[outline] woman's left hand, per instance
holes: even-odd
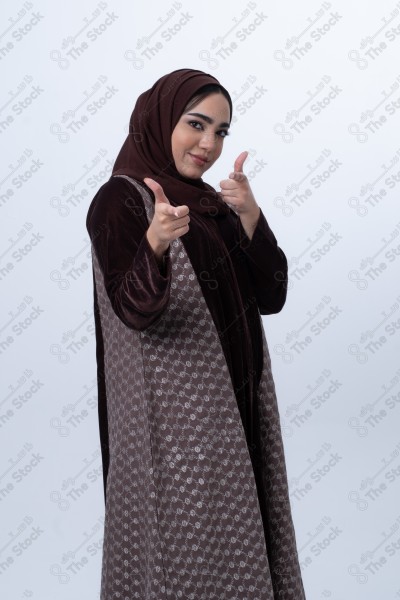
[[[247,235],[251,239],[253,233],[257,223],[260,213],[260,209],[254,197],[248,180],[243,171],[243,165],[248,155],[248,151],[244,151],[236,159],[234,165],[234,171],[230,173],[229,178],[220,182],[221,191],[220,193],[223,200],[237,213],[240,218]]]

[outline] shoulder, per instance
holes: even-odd
[[[137,201],[140,203],[142,200],[142,194],[139,188],[124,177],[116,176],[112,176],[97,191],[89,207],[88,216],[95,209],[104,209],[108,210],[116,204],[126,204],[127,199],[131,198],[133,202]],[[135,182],[140,186],[145,186],[140,182]]]
[[[86,223],[88,230],[100,222],[124,219],[131,219],[136,217],[145,216],[145,211],[141,188],[143,184],[137,181],[138,187],[124,177],[112,176],[97,191],[89,207],[87,215]]]

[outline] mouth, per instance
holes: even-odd
[[[201,156],[188,153],[191,158],[196,165],[199,166],[203,166],[209,162],[209,159],[206,158]]]

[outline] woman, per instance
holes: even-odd
[[[279,313],[286,300],[287,263],[242,171],[246,151],[236,159],[233,173],[222,182],[219,194],[201,179],[204,172],[219,158],[232,116],[231,97],[215,78],[198,70],[181,69],[164,76],[138,98],[130,120],[129,134],[118,155],[110,179],[98,191],[88,211],[87,226],[92,241],[99,398],[99,419],[106,507],[103,553],[101,600],[153,599],[302,600],[304,596],[289,501],[283,445],[269,355],[259,314]]]

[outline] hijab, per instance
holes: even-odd
[[[154,194],[143,182],[144,177],[151,177],[161,185],[170,203],[176,206],[183,204],[189,206],[190,222],[189,230],[181,239],[197,274],[207,304],[215,322],[230,372],[249,447],[254,449],[258,433],[258,424],[255,415],[255,392],[261,371],[262,346],[252,347],[251,339],[261,340],[258,321],[253,326],[253,335],[250,334],[249,325],[231,258],[224,243],[221,233],[227,221],[231,221],[230,227],[237,227],[238,218],[228,207],[215,189],[201,179],[192,179],[182,176],[175,167],[172,153],[171,138],[174,129],[188,103],[205,85],[216,84],[227,93],[232,118],[232,104],[229,94],[216,78],[201,71],[189,69],[179,69],[162,77],[148,90],[139,96],[131,116],[128,135],[117,157],[111,175],[128,175],[144,185],[154,200]],[[255,363],[259,363],[258,369],[254,369]]]
[[[199,70],[187,69],[179,69],[161,77],[150,89],[141,94],[138,98],[130,119],[128,135],[117,157],[111,175],[128,175],[142,183],[145,177],[153,178],[160,184],[172,205],[186,204],[190,209],[207,216],[225,215],[229,213],[229,209],[212,186],[199,179],[190,179],[183,176],[176,170],[172,154],[171,141],[172,133],[190,99],[203,87],[210,84],[217,84],[229,98],[230,113],[232,117],[232,102],[227,91],[216,78]]]

